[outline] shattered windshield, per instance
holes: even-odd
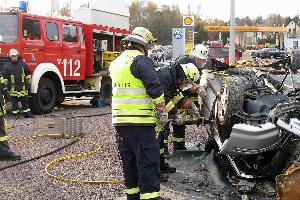
[[[18,22],[17,17],[16,15],[6,14],[0,14],[0,23],[1,21],[0,28],[0,42],[14,42],[17,40],[18,32]]]

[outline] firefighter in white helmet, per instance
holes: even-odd
[[[13,114],[16,115],[19,113],[23,113],[25,118],[32,118],[34,117],[31,113],[29,106],[28,99],[28,92],[30,85],[31,80],[31,76],[29,72],[29,69],[27,65],[20,56],[18,50],[16,49],[11,49],[9,52],[10,60],[4,67],[2,73],[5,80],[7,81],[8,85],[9,92],[11,97]],[[19,108],[18,102],[21,102],[22,108]]]
[[[200,75],[201,73],[201,69],[203,69],[205,65],[208,58],[209,53],[207,47],[201,44],[197,44],[191,51],[189,55],[185,55],[177,58],[174,65],[179,66],[187,65],[188,64],[192,64],[195,66],[194,70],[196,69]],[[181,97],[185,96],[189,98],[193,102],[195,112],[199,112],[198,107],[199,109],[198,96],[204,96],[205,94],[205,87],[203,86],[199,86],[199,82],[193,82],[193,84],[190,83],[184,87],[181,88]],[[179,125],[173,124],[173,147],[174,151],[179,150],[186,150],[185,143],[185,125]],[[167,155],[168,153],[167,139],[170,132],[170,131],[166,129],[165,131],[164,150],[164,151]]]
[[[117,58],[110,64],[110,75],[112,79],[113,92],[112,101],[112,123],[117,132],[117,140],[118,148],[123,165],[122,165],[124,174],[127,198],[128,200],[149,199],[154,200],[162,199],[159,194],[160,188],[159,149],[154,128],[157,122],[164,124],[168,118],[168,114],[165,107],[164,94],[163,90],[151,59],[147,55],[147,51],[156,40],[150,31],[143,27],[136,27],[130,35],[122,40],[127,43],[127,49]]]

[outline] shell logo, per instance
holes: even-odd
[[[195,16],[183,16],[183,26],[189,27],[193,27],[194,25],[194,20],[195,22],[194,17]]]
[[[193,20],[191,17],[186,17],[184,20],[184,24],[189,26],[193,24],[194,21]]]

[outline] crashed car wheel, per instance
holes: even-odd
[[[219,121],[221,125],[228,125],[230,122],[230,117],[235,113],[243,109],[244,89],[242,81],[240,78],[234,76],[225,78],[225,80],[223,84],[220,92],[219,99],[217,102],[217,116]]]

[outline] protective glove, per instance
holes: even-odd
[[[200,114],[199,110],[196,105],[192,102],[191,101],[187,108],[188,110],[188,112],[191,117],[200,118]]]
[[[165,106],[164,101],[163,103],[157,104],[155,106],[157,118],[157,122],[162,125],[166,124],[168,121],[168,113]]]
[[[183,116],[179,113],[178,113],[174,116],[173,121],[173,123],[179,125],[183,124],[184,122]]]
[[[194,83],[192,86],[191,91],[193,93],[199,93],[197,94],[201,97],[205,97],[206,95],[206,88],[205,86],[201,86],[197,84]]]

